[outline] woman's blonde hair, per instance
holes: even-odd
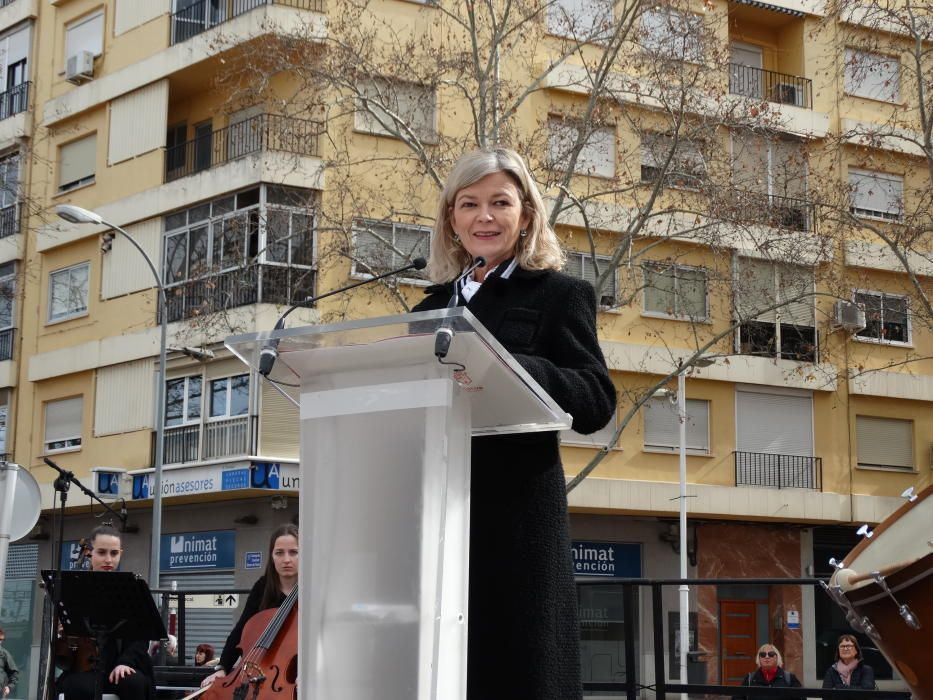
[[[782,655],[780,651],[777,647],[770,643],[766,643],[759,648],[758,653],[759,654],[763,651],[769,651],[773,650],[776,654],[777,661],[779,667],[783,667],[783,659]],[[760,656],[756,655],[756,664],[760,667],[761,663]]]
[[[454,166],[441,193],[431,241],[428,274],[434,282],[447,282],[456,278],[473,260],[456,238],[451,223],[450,212],[458,192],[491,174],[503,172],[510,176],[521,192],[523,212],[529,217],[526,236],[519,238],[514,256],[523,269],[562,269],[565,257],[556,234],[549,225],[543,200],[523,159],[513,150],[501,147],[480,149],[464,154]]]

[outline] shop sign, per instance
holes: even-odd
[[[81,551],[80,541],[76,540],[67,540],[62,543],[60,561],[60,567],[63,571],[78,570],[78,562]],[[89,560],[86,560],[82,568],[86,570],[90,568]]]
[[[299,468],[297,464],[272,462],[241,463],[227,465],[210,465],[175,468],[163,471],[161,485],[163,498],[187,495],[196,495],[243,489],[259,489],[297,492],[299,488]],[[152,497],[154,474],[151,468],[132,473],[131,500],[144,500]]]
[[[160,571],[171,571],[201,569],[232,569],[235,564],[235,531],[225,530],[162,535],[160,550]]]
[[[262,551],[245,552],[245,569],[258,569],[262,567]]]
[[[634,543],[616,543],[581,541],[573,540],[572,545],[572,555],[575,575],[582,576],[594,576],[620,578],[640,578],[642,569],[641,564],[641,545]]]

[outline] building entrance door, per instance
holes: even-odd
[[[755,655],[758,649],[757,638],[757,605],[756,601],[732,600],[719,600],[720,616],[721,677],[723,685],[740,685],[745,675],[755,669]]]

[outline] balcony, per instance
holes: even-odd
[[[174,45],[187,40],[207,30],[259,7],[273,4],[320,12],[324,12],[324,0],[200,0],[172,14],[170,24],[171,31],[170,44]]]
[[[730,94],[738,95],[812,110],[812,81],[806,78],[743,65],[735,63],[729,63],[729,88]]]
[[[11,328],[0,330],[0,361],[4,361],[12,359],[13,351],[13,346],[15,329]]]
[[[782,229],[801,232],[815,232],[817,227],[816,205],[807,199],[737,190],[733,193],[735,212],[738,218],[742,218],[743,214],[752,216],[751,220],[747,222]]]
[[[0,208],[0,238],[3,238],[20,233],[20,217],[19,204],[17,203]]]
[[[316,274],[314,270],[300,267],[268,264],[253,264],[245,267],[222,272],[179,284],[166,289],[168,321],[173,322],[198,317],[256,303],[291,304],[313,294]]]
[[[249,155],[265,151],[277,151],[306,156],[319,156],[318,141],[323,128],[320,122],[269,114],[260,114],[215,131],[203,137],[194,139],[166,149],[164,182],[168,182],[212,168]]]
[[[255,442],[254,436],[257,417],[239,416],[234,418],[220,419],[210,419],[202,423],[171,427],[167,427],[164,432],[164,464],[181,464],[230,457],[239,457],[249,455]]]
[[[24,82],[0,94],[0,120],[3,120],[27,110],[28,105],[31,82]]]
[[[822,460],[818,457],[735,451],[735,486],[752,486],[822,490],[821,476]]]

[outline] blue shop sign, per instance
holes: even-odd
[[[586,576],[595,576],[619,578],[638,578],[642,576],[641,555],[641,545],[634,543],[615,543],[580,541],[573,540],[572,545],[572,555],[575,575]]]
[[[245,552],[245,569],[258,569],[262,567],[262,552],[260,551]]]
[[[202,569],[232,569],[235,565],[235,532],[231,530],[224,531],[210,531],[161,535],[160,567],[161,571],[172,571]]]
[[[278,490],[280,487],[281,465],[277,463],[256,462],[251,465],[251,488]]]

